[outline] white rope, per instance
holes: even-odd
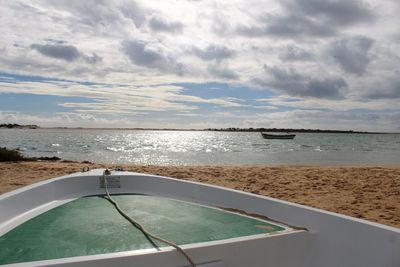
[[[192,267],[196,267],[195,263],[193,261],[185,251],[178,245],[172,242],[157,236],[153,234],[144,228],[144,226],[135,220],[127,214],[119,207],[118,203],[113,200],[109,193],[108,189],[106,172],[109,170],[107,168],[103,173],[103,177],[105,190],[107,195],[107,200],[108,200],[113,204],[120,214],[141,231],[142,231],[145,236],[149,239],[153,246],[155,246],[155,243],[150,239],[154,239],[171,246],[175,248],[178,251],[185,257]]]

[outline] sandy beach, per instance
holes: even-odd
[[[376,222],[400,228],[400,166],[386,167],[338,167],[316,166],[281,166],[277,167],[261,166],[242,166],[238,167],[228,166],[152,166],[122,165],[125,170],[148,173],[213,184],[289,201],[343,214]],[[0,164],[0,194],[43,180],[80,171],[84,166],[88,166],[92,169],[97,168],[111,167],[110,165],[67,162],[9,162]]]

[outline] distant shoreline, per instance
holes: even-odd
[[[0,129],[42,129],[81,130],[126,130],[149,131],[205,131],[228,132],[271,132],[310,133],[332,133],[355,134],[396,134],[396,132],[370,132],[366,131],[344,130],[334,130],[312,129],[285,128],[226,128],[217,128],[195,129],[162,128],[105,128],[101,127],[97,128],[83,127],[41,127],[37,125],[30,125],[8,124],[0,124]]]
[[[35,129],[42,128],[37,125],[25,125],[13,124],[10,123],[6,124],[0,124],[0,128],[17,129]]]

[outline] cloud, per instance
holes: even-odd
[[[343,97],[342,90],[346,88],[347,88],[348,85],[346,81],[342,78],[325,78],[321,79],[312,79],[308,82],[307,87],[307,89],[302,92],[300,90],[300,95],[317,97],[318,98],[339,98]]]
[[[362,36],[357,36],[349,38],[337,40],[332,43],[330,49],[330,53],[343,70],[352,74],[358,75],[360,76],[364,74],[370,61],[368,54],[369,51],[374,42],[374,40],[368,37]]]
[[[123,15],[127,18],[131,19],[134,23],[137,28],[141,27],[145,21],[146,19],[146,10],[140,5],[135,1],[131,1],[127,2],[123,2],[123,3],[120,7],[120,9]]]
[[[134,127],[138,125],[136,121],[127,119],[129,118],[119,116],[118,118],[109,118],[104,116],[104,114],[88,114],[83,112],[81,113],[72,113],[64,112],[51,114],[50,116],[27,114],[22,112],[0,111],[0,121],[16,123],[21,124],[33,124],[38,125],[42,127],[91,127],[95,128],[100,126],[105,127]]]
[[[363,95],[369,99],[399,99],[400,97],[400,77],[396,76],[394,77],[387,78],[387,80],[383,81],[374,82],[370,88],[368,88],[367,92],[363,93],[365,94]]]
[[[6,76],[3,79],[0,75],[0,93],[27,94],[31,94],[51,96],[68,97],[67,101],[58,103],[59,106],[71,109],[75,112],[90,114],[102,114],[111,116],[125,114],[130,114],[131,116],[147,114],[155,112],[165,112],[169,111],[186,112],[198,110],[200,105],[205,104],[220,107],[242,107],[238,99],[234,98],[224,97],[206,98],[188,94],[185,94],[183,86],[171,85],[135,86],[131,85],[100,84],[82,83],[71,81],[66,81],[36,77],[24,77],[26,81],[11,79]],[[75,102],[70,101],[70,97],[78,97],[83,100]]]
[[[230,69],[229,68],[218,65],[210,64],[209,66],[208,64],[207,70],[209,73],[211,75],[215,77],[216,77],[228,80],[237,80],[239,77],[237,73]]]
[[[395,99],[389,101],[385,99],[380,100],[368,101],[364,99],[328,99],[308,98],[294,97],[279,95],[281,96],[277,96],[266,98],[260,98],[256,102],[265,103],[269,106],[292,108],[292,109],[313,110],[325,110],[345,112],[345,111],[350,112],[353,110],[368,110],[372,112],[377,112],[385,110],[392,110],[397,109],[398,105],[397,100]]]
[[[122,14],[123,14],[122,10],[132,9],[130,15],[139,13],[137,6],[134,1],[122,3],[120,7],[117,3],[119,2],[113,2],[105,0],[89,0],[85,1],[73,0],[60,0],[55,2],[50,0],[46,1],[48,6],[53,7],[68,13],[73,16],[74,20],[78,25],[75,25],[79,27],[83,24],[92,27],[104,26],[109,25],[114,25],[119,23],[123,17]]]
[[[192,49],[193,54],[202,59],[206,61],[209,61],[214,60],[219,61],[233,57],[236,53],[234,51],[224,46],[214,45],[216,44],[211,44],[204,48],[194,47]]]
[[[40,8],[38,17],[42,18],[44,12],[48,13],[47,17],[52,20],[46,24],[53,24],[57,26],[58,34],[62,35],[62,31],[76,41],[78,35],[90,37],[98,40],[104,37],[120,38],[122,36],[129,36],[137,32],[145,24],[147,14],[149,11],[136,1],[132,0],[127,1],[123,0],[108,1],[106,0],[89,0],[85,1],[73,0],[61,0],[57,1],[45,0],[42,5],[34,4]]]
[[[259,127],[259,125],[266,125],[263,127],[290,128],[300,128],[299,125],[303,128],[324,129],[330,129],[345,130],[358,129],[362,131],[382,131],[382,129],[391,129],[391,131],[397,131],[400,129],[398,126],[400,122],[400,112],[385,112],[373,111],[362,113],[353,113],[346,111],[332,111],[306,110],[296,109],[287,111],[263,113],[242,119],[244,125],[253,125],[253,127]]]
[[[157,69],[166,72],[175,73],[181,75],[185,72],[185,68],[183,64],[176,62],[174,58],[168,55],[163,46],[159,43],[147,43],[143,41],[137,40],[123,40],[122,43],[122,51],[127,55],[131,62],[139,66],[143,66],[149,68]]]
[[[43,55],[53,58],[60,59],[70,62],[75,61],[79,59],[83,59],[86,63],[91,64],[95,64],[101,62],[102,58],[95,53],[90,54],[92,55],[87,55],[80,53],[76,47],[72,45],[68,45],[61,43],[59,40],[57,43],[40,45],[42,44],[32,44],[30,47],[38,52]]]
[[[90,54],[92,55],[82,55],[82,57],[84,60],[86,62],[90,64],[94,64],[102,62],[102,58],[95,53]]]
[[[252,26],[241,25],[238,27],[237,32],[245,36],[254,37],[262,37],[268,35],[287,38],[291,38],[295,39],[301,37],[313,36],[316,37],[325,37],[333,35],[335,32],[335,30],[328,26],[319,24],[310,18],[296,15],[282,16],[265,15],[261,20],[261,25],[250,25]]]
[[[294,68],[285,69],[275,66],[271,68],[266,65],[264,65],[264,69],[267,71],[268,71],[274,76],[275,80],[283,82],[286,82],[297,81],[305,78],[297,72]]]
[[[43,45],[37,44],[33,44],[32,43],[31,48],[36,50],[43,55],[54,58],[58,59],[62,59],[68,61],[72,61],[77,60],[80,56],[80,54],[78,50],[75,46],[70,45],[56,44],[47,44]]]
[[[159,32],[179,33],[181,33],[183,29],[183,25],[181,22],[171,21],[166,20],[166,19],[159,16],[152,16],[149,21],[148,24],[152,31]]]
[[[328,109],[341,104],[350,110],[352,105],[361,112],[373,106],[378,110],[385,112],[384,102],[390,102],[390,109],[397,110],[391,101],[399,99],[399,70],[400,46],[396,34],[396,27],[400,22],[398,4],[395,0],[379,2],[375,0],[278,0],[200,1],[86,0],[30,1],[14,0],[0,5],[0,14],[2,18],[2,37],[0,41],[0,68],[4,73],[23,75],[15,78],[17,82],[26,81],[15,86],[14,94],[18,93],[67,94],[72,92],[76,95],[88,98],[87,103],[76,103],[72,100],[66,100],[63,104],[66,110],[85,111],[91,114],[131,114],[148,117],[151,112],[169,112],[169,118],[174,121],[176,113],[185,114],[195,111],[200,117],[205,108],[211,105],[223,113],[225,106],[236,117],[238,110],[248,111],[249,121],[254,112],[268,112],[277,111],[251,107],[257,99],[272,95],[302,98],[310,101],[293,101],[279,107],[278,111],[285,109],[308,109],[312,101],[320,110],[324,107],[315,103],[324,103]],[[221,82],[230,86],[221,87],[220,93],[207,91],[201,85],[189,92],[193,95],[200,95],[205,99],[198,99],[184,95],[190,91],[178,92],[155,85],[192,83],[205,84],[210,82]],[[53,86],[52,81],[30,84],[24,76],[46,77],[78,82],[73,85]],[[11,90],[10,82],[0,90]],[[234,96],[240,100],[230,100],[226,96]],[[213,102],[201,102],[216,97]],[[264,69],[259,67],[264,64],[269,65]],[[233,89],[232,84],[239,85]]]
[[[327,0],[323,1],[315,0],[286,0],[282,3],[290,13],[293,14],[297,13],[301,16],[307,16],[312,17],[316,20],[321,22],[325,25],[342,26],[347,26],[362,23],[372,22],[374,20],[374,16],[370,7],[365,2],[358,0],[349,1],[335,0]]]
[[[282,50],[279,55],[279,58],[283,61],[307,61],[313,59],[314,57],[312,53],[300,47],[292,45],[289,45],[282,49]]]
[[[367,5],[360,1],[356,1],[328,0],[324,1],[314,0],[285,0],[281,2],[282,4],[282,12],[273,14],[263,14],[257,18],[257,22],[249,25],[243,24],[238,25],[236,32],[244,36],[257,37],[262,37],[268,35],[286,38],[290,38],[295,39],[309,37],[327,37],[335,35],[345,27],[352,26],[361,23],[368,23],[373,21],[374,17],[372,12]]]
[[[299,73],[295,68],[281,68],[276,66],[270,67],[264,64],[264,69],[269,78],[256,80],[256,83],[263,86],[279,90],[289,95],[294,96],[308,97],[332,99],[338,99],[343,97],[344,91],[348,85],[346,81],[342,78],[336,77],[313,77]]]

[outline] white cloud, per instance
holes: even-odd
[[[75,80],[90,80],[94,82],[136,82],[139,76],[159,82],[182,81],[206,81],[210,79],[225,81],[227,77],[238,79],[242,82],[252,81],[260,72],[263,65],[276,66],[296,61],[296,65],[319,68],[318,76],[324,71],[332,76],[342,74],[339,70],[333,67],[322,51],[331,39],[317,38],[300,39],[296,41],[296,46],[284,39],[258,34],[256,39],[235,34],[235,30],[241,25],[251,24],[258,20],[271,28],[274,24],[265,19],[265,7],[268,6],[268,11],[278,17],[295,10],[317,18],[315,23],[321,22],[323,34],[326,22],[328,30],[336,25],[334,38],[342,39],[343,34],[347,35],[349,40],[355,36],[352,32],[363,32],[372,28],[380,35],[382,31],[378,24],[387,22],[379,16],[391,14],[391,20],[396,20],[390,12],[390,4],[379,3],[380,14],[372,13],[375,4],[359,0],[349,3],[343,0],[330,0],[323,3],[316,1],[271,1],[238,1],[234,2],[192,1],[115,1],[32,1],[28,2],[14,1],[0,7],[3,29],[1,44],[7,51],[1,55],[0,68],[6,72],[54,77]],[[360,58],[360,53],[342,42],[342,46],[336,47],[346,52],[346,57],[338,57],[338,61],[348,73],[343,75],[346,81],[347,75],[362,72],[367,59]],[[229,60],[228,68],[212,68],[216,71],[210,71],[209,60]],[[369,31],[371,37],[381,43],[389,40],[374,37],[374,32]],[[49,47],[45,40],[60,42]],[[96,67],[88,67],[87,62],[97,62]],[[75,61],[82,54],[83,61]],[[292,27],[289,22],[281,27]],[[57,58],[66,60],[71,62],[60,62]],[[373,65],[374,57],[367,61]],[[269,53],[264,51],[268,47],[272,48]],[[42,54],[35,54],[31,47]],[[193,55],[198,57],[202,60],[194,60]],[[296,31],[296,35],[303,34]],[[349,62],[347,58],[354,59]]]
[[[398,132],[400,129],[399,125],[400,121],[399,117],[400,113],[395,111],[387,113],[376,112],[358,113],[353,113],[337,111],[328,112],[313,110],[289,110],[291,111],[277,112],[265,114],[261,114],[247,118],[243,118],[242,124],[248,127],[261,127],[259,126],[270,128],[294,128],[317,129],[353,130],[355,129],[363,131],[389,131]]]
[[[396,99],[388,100],[368,100],[370,101],[362,100],[351,99],[341,100],[319,99],[312,98],[310,99],[304,98],[300,98],[284,96],[280,96],[279,97],[275,97],[260,99],[256,100],[261,103],[265,103],[268,105],[272,105],[276,107],[288,107],[297,109],[312,110],[318,110],[327,109],[333,111],[348,111],[360,109],[361,110],[377,111],[392,110],[398,110],[398,102]]]
[[[183,88],[179,86],[164,85],[154,86],[115,86],[95,85],[87,85],[71,82],[54,81],[50,82],[22,82],[14,83],[0,82],[0,93],[8,93],[31,94],[45,95],[86,98],[92,100],[87,102],[67,102],[59,104],[60,106],[72,108],[79,112],[114,115],[119,114],[141,115],[154,111],[190,111],[198,109],[198,104],[209,104],[224,107],[242,107],[238,99],[216,98],[207,99],[196,96],[186,95],[182,92]]]
[[[16,84],[2,83],[0,92],[43,94],[86,97],[93,100],[86,103],[76,103],[68,101],[62,105],[80,112],[90,112],[94,114],[148,114],[153,111],[176,111],[181,113],[197,111],[202,104],[216,105],[220,108],[246,108],[240,99],[230,99],[226,97],[210,98],[186,95],[181,88],[170,88],[161,85],[183,82],[224,82],[276,92],[284,98],[271,100],[270,106],[283,106],[291,108],[308,109],[312,106],[322,109],[339,110],[365,109],[379,111],[396,108],[392,99],[400,99],[399,79],[400,49],[397,28],[400,23],[399,4],[395,1],[357,0],[352,1],[340,0],[283,0],[197,1],[119,0],[81,1],[77,0],[43,1],[39,0],[27,1],[17,0],[5,2],[0,6],[1,39],[0,44],[0,70],[5,73],[27,75],[96,83],[96,86],[85,86],[80,83],[68,83],[63,86],[61,82],[20,82]],[[284,101],[287,96],[301,97],[302,101]]]

